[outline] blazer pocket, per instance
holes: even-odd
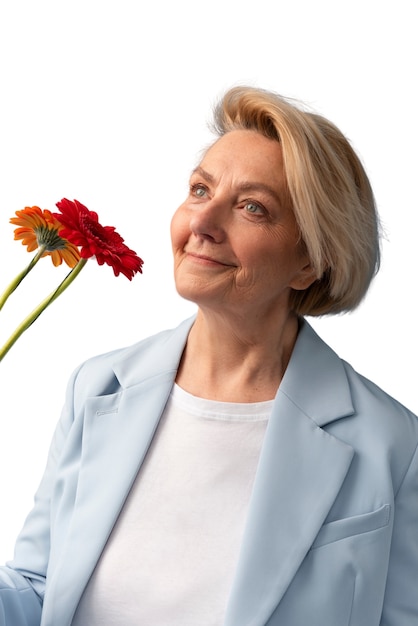
[[[390,515],[390,505],[385,505],[372,512],[330,522],[322,526],[311,548],[314,549],[324,545],[338,541],[342,539],[376,530],[385,526],[389,523]]]

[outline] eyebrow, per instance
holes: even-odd
[[[285,198],[274,189],[265,183],[246,181],[239,184],[238,187],[239,191],[249,192],[252,191],[260,191],[268,194],[271,196],[282,206],[285,202]],[[208,183],[215,184],[215,177],[200,166],[193,169],[191,175],[196,174],[200,174]]]
[[[205,170],[200,166],[197,166],[192,170],[191,175],[195,174],[199,174],[200,175],[206,180],[211,183],[214,183],[215,181],[214,177]]]

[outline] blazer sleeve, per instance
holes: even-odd
[[[0,568],[0,626],[39,626],[41,620],[43,599],[46,585],[46,573],[49,564],[51,525],[51,496],[55,481],[57,464],[73,423],[73,389],[77,374],[77,370],[71,378],[67,390],[67,400],[53,437],[44,474],[35,496],[34,506],[28,516],[16,542],[14,557],[6,566]]]
[[[5,567],[0,569],[0,626],[39,626],[41,618],[42,602],[40,597],[31,584],[30,580],[21,575],[11,568]]]
[[[380,626],[417,626],[418,622],[418,445],[395,498],[394,526],[392,540],[388,575],[381,622]]]

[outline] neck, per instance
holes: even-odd
[[[275,319],[269,322],[264,319],[258,324],[244,319],[227,320],[220,314],[199,310],[195,323],[191,329],[178,372],[176,381],[182,388],[196,396],[228,402],[255,402],[273,399],[276,393],[289,361],[298,332],[298,320],[296,315],[288,313],[280,319]]]

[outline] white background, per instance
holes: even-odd
[[[185,196],[189,172],[210,135],[206,127],[214,103],[226,88],[241,83],[264,87],[301,100],[336,123],[349,138],[363,160],[372,182],[386,234],[383,246],[383,266],[366,301],[354,314],[313,321],[315,327],[340,355],[417,413],[415,358],[418,342],[416,322],[417,134],[417,43],[414,0],[295,0],[283,2],[270,0],[165,0],[144,2],[131,0],[1,0],[0,13],[0,291],[31,260],[21,243],[13,241],[13,227],[7,222],[17,209],[36,204],[52,210],[61,197],[76,198],[98,213],[102,224],[113,225],[145,261],[143,275],[137,275],[131,283],[124,277],[114,278],[111,269],[90,262],[66,293],[24,335],[0,364],[1,397],[0,426],[0,563],[12,556],[13,544],[42,472],[50,439],[61,407],[69,372],[84,358],[137,340],[157,330],[174,325],[195,309],[177,296],[173,287],[169,235],[170,216]],[[45,258],[7,303],[0,315],[0,340],[2,344],[17,323],[64,277],[65,268],[56,269]]]

